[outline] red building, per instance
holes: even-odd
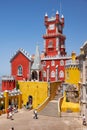
[[[15,77],[16,80],[29,80],[30,79],[30,75],[31,61],[29,54],[23,49],[19,49],[16,53],[11,59],[10,61],[11,63],[11,75]]]
[[[9,90],[11,90],[15,88],[16,86],[15,78],[12,76],[3,76],[2,79],[2,91]]]
[[[65,62],[66,60],[71,58],[66,55],[65,41],[66,37],[63,34],[64,23],[64,19],[63,14],[60,18],[58,11],[57,11],[54,17],[49,18],[47,14],[45,15],[44,20],[45,25],[46,29],[46,34],[43,35],[44,43],[43,57],[40,56],[43,55],[39,53],[39,49],[40,48],[36,47],[36,52],[33,62],[31,59],[29,55],[23,49],[19,49],[15,55],[14,55],[10,61],[11,63],[11,75],[15,77],[16,80],[27,80],[50,81],[56,81],[60,80],[64,81],[65,79]]]

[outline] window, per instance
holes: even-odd
[[[46,77],[46,71],[43,72],[43,77]]]
[[[21,76],[23,72],[22,71],[22,66],[18,66],[18,75]]]
[[[53,42],[51,41],[49,41],[48,46],[48,48],[53,48]]]
[[[51,66],[55,66],[55,61],[53,59],[51,62]]]
[[[55,72],[53,70],[51,73],[51,77],[55,77]]]
[[[46,61],[43,61],[42,64],[44,66],[46,66]]]
[[[62,60],[60,60],[60,66],[64,66],[64,61]]]
[[[66,74],[66,78],[69,79],[69,72],[67,70]]]
[[[59,77],[62,78],[64,77],[64,72],[61,70],[59,73]]]
[[[49,30],[53,30],[55,27],[55,25],[54,24],[50,24],[49,26]]]

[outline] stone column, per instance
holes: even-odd
[[[47,66],[47,81],[49,81],[49,66]]]
[[[83,71],[82,75],[83,79],[82,82],[83,80],[83,84],[85,84],[85,61],[83,61]]]
[[[21,92],[18,96],[18,108],[21,109],[22,107],[22,96]]]
[[[7,90],[4,92],[5,102],[5,111],[6,111],[9,105],[9,92]]]

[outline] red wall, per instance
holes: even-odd
[[[15,80],[2,80],[2,91],[9,90],[11,90],[15,88],[16,87],[15,84]]]
[[[18,80],[24,80],[25,78],[25,80],[31,77],[28,76],[30,75],[29,71],[30,65],[29,67],[30,63],[29,65],[30,62],[28,58],[20,52],[16,55],[16,57],[12,60],[11,65],[11,70],[12,68],[11,73],[11,75],[15,76],[15,79]],[[23,69],[23,74],[20,76],[18,76],[17,72],[19,64],[20,65],[21,65]]]
[[[47,65],[43,66],[43,70],[46,71],[47,74],[47,66],[49,66],[50,70],[50,75],[49,73],[50,77],[50,81],[56,81],[56,77],[51,77],[51,71],[56,71],[56,67],[58,64],[58,80],[60,80],[64,81],[65,79],[65,59],[64,61],[64,65],[62,67],[60,64],[60,59],[54,60],[55,62],[55,66],[52,66],[51,63],[52,60],[46,60],[46,64]],[[62,70],[64,73],[64,77],[62,78],[59,76],[59,72]],[[44,77],[44,80],[47,81],[47,77]]]

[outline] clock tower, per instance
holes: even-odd
[[[65,40],[66,38],[63,34],[64,20],[64,16],[62,15],[61,19],[57,10],[55,17],[48,18],[47,12],[45,15],[44,21],[46,28],[46,34],[43,35],[44,43],[44,50],[45,56],[54,56],[59,55],[63,56],[66,55],[65,48]]]

